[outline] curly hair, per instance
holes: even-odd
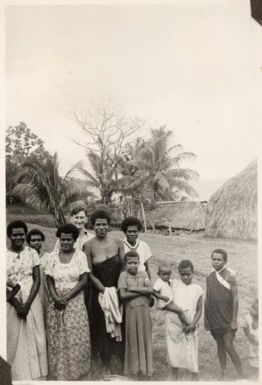
[[[124,220],[121,224],[121,229],[125,234],[126,232],[128,227],[131,226],[136,226],[139,232],[140,231],[142,230],[142,225],[141,221],[138,218],[131,216],[124,219]]]
[[[97,209],[99,210],[95,210],[91,215],[90,220],[92,225],[94,226],[97,219],[106,219],[109,225],[111,220],[110,215],[107,211],[102,209]]]
[[[63,224],[65,225],[61,225],[57,230],[56,235],[59,239],[61,235],[62,234],[72,234],[74,239],[76,240],[77,239],[79,235],[79,231],[76,226],[75,226],[72,224]]]
[[[28,231],[28,230],[27,226],[25,222],[20,220],[15,220],[11,222],[10,222],[7,227],[7,235],[9,238],[12,234],[12,230],[15,229],[19,228],[23,228],[25,232],[26,235]]]
[[[215,253],[220,254],[221,254],[225,262],[227,262],[228,258],[228,256],[227,252],[223,249],[217,249],[213,250],[213,251],[211,255],[211,258],[213,258],[213,256]]]
[[[26,238],[27,243],[29,243],[31,240],[31,236],[34,235],[40,235],[41,237],[41,239],[44,243],[45,239],[45,236],[43,232],[37,229],[33,229],[29,231]]]

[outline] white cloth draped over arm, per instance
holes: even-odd
[[[119,304],[119,300],[116,287],[106,287],[104,293],[100,293],[98,299],[100,305],[104,313],[107,333],[110,333],[111,337],[116,338],[117,342],[122,340],[121,324],[122,322],[122,305]]]

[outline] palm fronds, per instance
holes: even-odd
[[[57,225],[64,223],[65,219],[63,211],[66,206],[72,201],[84,196],[88,195],[87,184],[72,177],[73,170],[71,168],[63,179],[59,174],[59,164],[57,154],[56,152],[53,157],[48,158],[45,162],[41,162],[36,159],[30,159],[23,163],[21,170],[18,174],[16,180],[17,184],[14,189],[14,194],[27,204],[36,208],[46,209],[50,213],[55,216]]]

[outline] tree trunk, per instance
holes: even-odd
[[[66,221],[62,208],[58,209],[55,208],[53,213],[52,211],[53,216],[54,214],[55,220],[55,226],[58,227],[59,227],[67,222]]]
[[[140,204],[141,206],[141,211],[144,224],[144,227],[146,234],[147,232],[146,218],[145,216],[144,207],[142,202],[142,200]]]
[[[108,192],[108,190],[104,190],[106,191],[102,191],[101,194],[100,192],[102,200],[102,204],[108,205],[109,204],[112,202],[112,196],[113,192]]]

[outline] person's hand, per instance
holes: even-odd
[[[66,307],[66,305],[57,303],[55,303],[54,306],[57,310],[61,311],[65,309]]]
[[[186,334],[187,334],[192,331],[191,330],[190,326],[186,326],[183,328],[183,332]]]
[[[56,297],[54,300],[55,304],[54,305],[57,310],[61,310],[65,309],[65,308],[68,303],[68,301],[63,297]]]
[[[67,303],[67,305],[70,300],[69,296],[69,292],[67,295],[66,293],[63,297],[63,298]]]
[[[171,301],[169,300],[171,299],[166,296],[160,295],[159,293],[154,290],[152,294],[152,295],[158,299],[160,299],[166,302]]]
[[[14,286],[16,286],[10,278],[8,278],[7,281],[6,285],[7,283],[7,287],[9,287],[13,289],[16,287]]]
[[[19,306],[23,305],[22,304],[22,302],[21,302],[15,298],[12,298],[12,303],[11,303],[14,308],[15,308],[16,312],[18,311]]]
[[[25,304],[21,304],[16,307],[17,315],[18,317],[22,319],[26,319],[27,316],[30,309],[31,304],[23,303]]]
[[[230,329],[233,331],[236,331],[238,327],[237,322],[238,321],[232,321],[230,325]]]
[[[149,299],[149,307],[153,307],[154,305],[154,301],[155,303],[154,298],[152,294]]]
[[[183,330],[184,333],[187,334],[191,332],[195,331],[196,327],[196,325],[192,324],[189,325],[184,327]]]

